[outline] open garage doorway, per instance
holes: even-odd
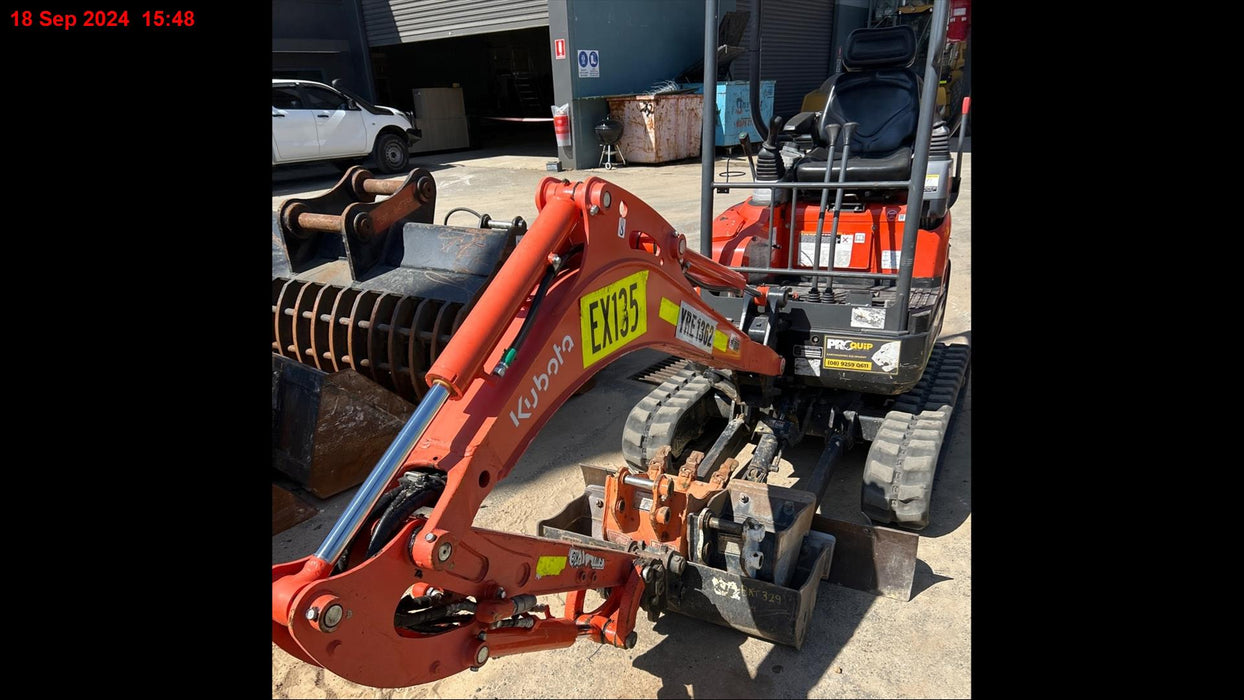
[[[378,103],[416,112],[417,120],[430,116],[417,114],[415,91],[426,88],[459,88],[471,148],[501,149],[523,155],[544,155],[556,159],[556,147],[549,106],[553,104],[553,85],[548,26],[374,47],[370,50]]]

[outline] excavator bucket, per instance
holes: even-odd
[[[815,607],[820,582],[824,580],[858,590],[906,601],[911,595],[919,536],[913,533],[872,525],[863,525],[817,516],[814,496],[803,491],[732,479],[721,493],[708,501],[706,511],[689,519],[689,531],[693,533],[688,560],[679,585],[668,594],[669,610],[800,649]],[[584,493],[552,518],[539,522],[539,535],[584,545],[625,550],[625,546],[608,539],[603,525],[607,478],[617,470],[591,465],[580,465],[586,486]],[[739,564],[748,550],[746,538],[732,537],[730,524],[752,519],[764,526],[764,534],[756,539],[755,548],[769,564],[753,569]]]
[[[319,497],[326,498],[361,483],[427,390],[425,375],[527,227],[520,217],[511,222],[480,221],[484,228],[434,225],[436,190],[432,174],[419,168],[402,180],[379,180],[360,167],[351,168],[332,189],[319,197],[287,200],[274,216],[272,250],[273,377],[272,390],[273,467]]]
[[[355,485],[361,480],[360,465],[366,470],[377,461],[414,409],[412,404],[351,369],[329,372],[273,354],[272,463],[275,468],[320,498],[327,498]]]

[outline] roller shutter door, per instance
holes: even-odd
[[[374,47],[526,28],[548,26],[548,0],[474,0],[467,2],[460,0],[361,0],[369,44]]]
[[[761,80],[775,80],[774,113],[788,119],[799,111],[804,95],[816,89],[831,74],[834,63],[830,54],[834,4],[831,0],[765,0],[762,4],[761,43]],[[747,80],[749,55],[745,53],[732,66],[734,80]],[[747,10],[751,4],[746,0],[739,0],[737,10]],[[750,25],[743,38],[743,45],[747,42],[751,30]]]

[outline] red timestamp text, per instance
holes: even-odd
[[[103,10],[85,11],[78,13],[62,13],[47,11],[16,10],[9,14],[13,27],[49,27],[67,30],[77,28],[130,27],[131,21],[128,10]],[[195,12],[191,10],[147,10],[138,15],[134,21],[136,27],[193,27],[195,23]]]

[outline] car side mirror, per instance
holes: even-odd
[[[348,110],[358,110],[359,108],[357,104],[354,99],[348,98],[347,97],[347,101],[346,105]]]

